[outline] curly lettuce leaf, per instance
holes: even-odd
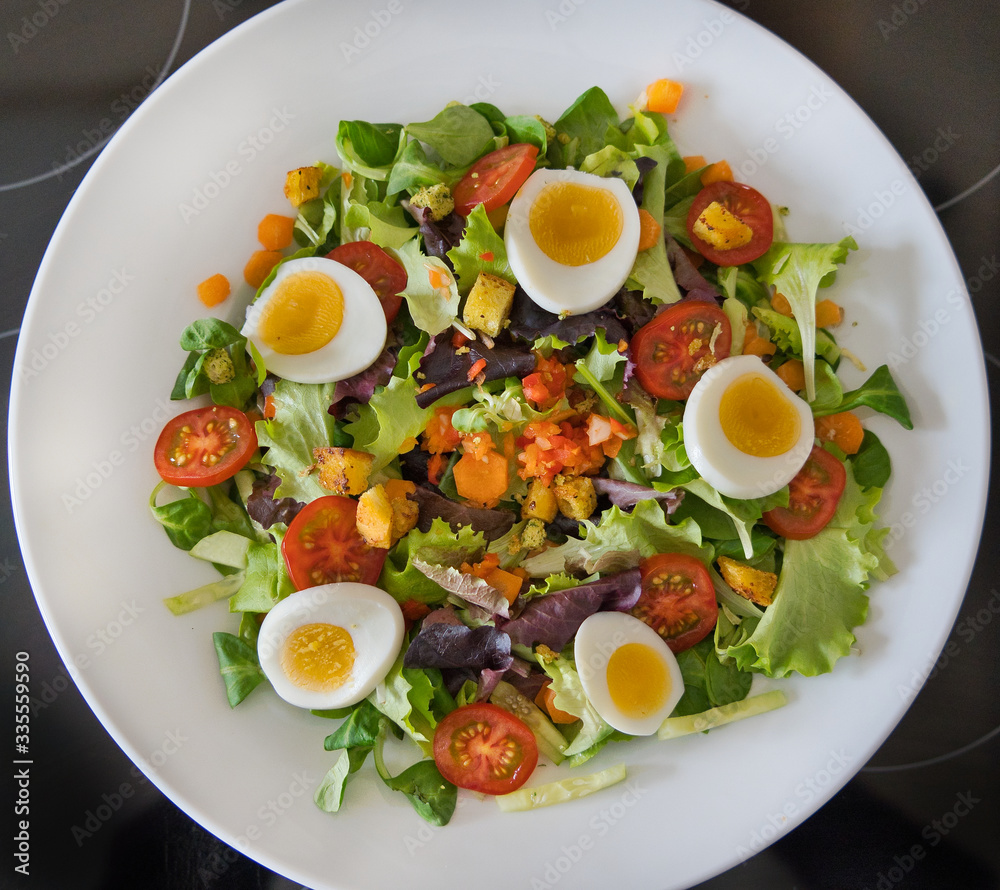
[[[772,677],[783,677],[795,672],[808,676],[829,672],[839,658],[849,653],[856,639],[852,630],[866,621],[868,606],[866,591],[871,577],[883,579],[896,570],[880,546],[886,530],[875,528],[874,509],[882,493],[878,488],[861,489],[847,465],[848,482],[833,520],[813,538],[803,541],[787,540],[774,601],[759,619],[749,618],[734,626],[720,621],[716,642],[723,660],[733,659],[739,668],[763,673]]]
[[[515,285],[516,281],[509,265],[503,239],[497,233],[490,222],[483,204],[479,204],[472,211],[467,218],[465,231],[459,244],[447,252],[457,275],[461,291],[466,294],[473,286],[480,271],[503,279]]]
[[[700,528],[690,520],[674,525],[669,523],[663,508],[654,499],[638,502],[630,513],[614,506],[605,512],[597,524],[588,520],[581,523],[582,539],[573,538],[564,543],[524,560],[522,566],[533,576],[538,577],[563,572],[592,574],[599,570],[608,571],[634,567],[639,560],[659,552],[676,552],[685,553],[707,561],[712,556],[712,547],[703,543]]]
[[[414,374],[422,357],[419,349],[402,351],[396,370],[387,385],[378,387],[367,404],[358,405],[356,419],[345,425],[344,431],[353,438],[355,448],[370,453],[374,456],[371,473],[377,473],[386,467],[399,455],[416,447],[418,437],[425,428],[432,413],[431,409],[420,407],[416,398],[419,386]]]
[[[307,502],[330,493],[319,484],[316,476],[311,471],[314,465],[313,448],[329,446],[335,439],[335,419],[327,412],[334,399],[336,384],[301,384],[279,378],[274,391],[275,417],[270,420],[257,421],[256,428],[259,445],[267,449],[263,461],[273,468],[281,481],[274,493],[275,498],[291,497],[298,501]]]
[[[805,371],[807,402],[815,398],[814,364],[816,345],[815,305],[817,289],[832,284],[839,264],[845,263],[849,250],[859,247],[852,236],[847,236],[837,243],[817,244],[775,242],[764,255],[753,262],[761,281],[786,297],[799,327]]]
[[[574,662],[560,655],[556,659],[541,661],[541,667],[552,681],[552,688],[555,695],[553,702],[556,707],[581,719],[579,729],[564,753],[569,759],[570,765],[576,766],[593,756],[614,732],[613,728],[602,719],[588,699]]]
[[[414,561],[456,568],[465,562],[472,563],[480,559],[486,547],[485,536],[468,526],[460,526],[456,532],[444,519],[435,518],[426,533],[414,528],[388,553],[378,584],[402,603],[410,599],[429,604],[443,603],[448,592],[434,580],[419,570]]]

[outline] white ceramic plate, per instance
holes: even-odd
[[[226,842],[309,887],[440,887],[468,879],[489,887],[689,886],[733,865],[803,821],[862,766],[902,715],[936,658],[964,593],[982,523],[988,462],[988,416],[982,352],[959,270],[933,213],[907,169],[869,120],[822,72],[761,28],[706,0],[660,3],[508,3],[501,16],[481,5],[440,2],[352,4],[299,0],[263,13],[191,61],[137,111],[96,162],[53,237],[31,297],[18,348],[10,423],[11,481],[25,560],[43,615],[83,694],[120,745],[178,805]],[[851,225],[861,246],[840,274],[835,295],[848,309],[840,339],[872,369],[891,360],[917,426],[910,434],[882,417],[870,422],[894,456],[895,473],[883,506],[901,573],[872,590],[870,622],[858,632],[860,657],[843,659],[830,676],[788,681],[789,707],[704,736],[609,746],[590,766],[628,762],[630,782],[585,800],[525,814],[501,815],[492,801],[465,796],[450,826],[434,832],[366,770],[357,776],[337,817],[321,813],[310,798],[332,759],[321,747],[327,724],[286,706],[265,688],[230,712],[219,677],[209,634],[234,627],[223,603],[183,618],[171,617],[160,599],[213,578],[212,571],[172,548],[144,506],[156,479],[150,458],[153,440],[167,416],[182,409],[166,399],[182,358],[176,339],[188,321],[205,314],[193,296],[195,283],[220,270],[235,281],[256,241],[255,224],[266,212],[288,212],[281,190],[286,170],[333,156],[338,119],[427,120],[448,100],[487,100],[509,111],[555,117],[585,88],[599,83],[622,111],[647,81],[672,75],[688,85],[672,131],[683,153],[727,158],[739,177],[791,209],[787,225],[794,240],[837,241]],[[230,302],[229,318],[239,319],[245,289]],[[845,370],[852,386],[864,375]]]

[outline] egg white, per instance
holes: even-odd
[[[684,681],[676,658],[660,635],[646,623],[628,613],[609,611],[595,613],[584,620],[576,634],[574,646],[574,660],[587,698],[602,719],[615,729],[628,734],[640,736],[653,734],[674,709],[684,692]],[[641,643],[656,653],[667,670],[670,681],[669,694],[658,709],[641,719],[622,713],[612,698],[607,682],[607,667],[613,651],[628,643]]]
[[[358,582],[337,582],[305,589],[292,594],[280,601],[267,613],[259,632],[257,649],[260,665],[278,695],[290,704],[307,709],[330,709],[351,706],[369,695],[384,678],[400,651],[404,633],[404,619],[398,603],[387,593],[378,588]],[[303,688],[288,679],[281,665],[282,650],[286,639],[296,628],[313,623],[328,623],[344,628],[351,636],[356,652],[353,670],[345,683],[336,689],[320,692]]]
[[[328,383],[348,378],[368,368],[383,350],[387,334],[387,325],[380,301],[371,286],[357,272],[343,264],[323,257],[306,257],[284,261],[278,266],[273,280],[248,309],[246,320],[241,332],[258,350],[268,371],[280,377],[299,383]],[[343,294],[343,320],[339,331],[327,344],[312,352],[296,355],[277,353],[263,341],[259,329],[260,318],[277,284],[290,275],[306,271],[321,272],[335,281]]]
[[[638,209],[626,183],[622,179],[601,177],[573,170],[540,169],[531,174],[511,202],[505,223],[504,238],[508,261],[518,283],[533,301],[547,311],[563,315],[574,315],[591,311],[605,304],[624,284],[635,262],[640,236],[640,225]],[[623,227],[617,243],[606,255],[593,262],[578,266],[564,265],[553,260],[542,251],[531,234],[529,223],[531,207],[545,186],[556,182],[572,182],[608,191],[614,196],[622,212]]]
[[[739,499],[764,497],[781,489],[797,474],[810,454],[814,439],[814,426],[811,410],[806,402],[790,390],[784,382],[755,355],[739,355],[724,359],[705,372],[688,397],[682,420],[685,450],[693,466],[704,479],[722,495]],[[728,386],[747,373],[761,374],[773,383],[798,414],[800,422],[799,437],[785,454],[769,457],[748,455],[737,448],[729,441],[720,425],[719,410],[721,400]]]

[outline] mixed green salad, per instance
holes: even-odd
[[[275,256],[241,330],[217,317],[194,321],[180,336],[184,359],[171,398],[199,400],[164,429],[155,456],[162,477],[149,503],[173,544],[218,567],[219,580],[166,601],[178,615],[226,598],[232,616],[213,638],[230,705],[274,681],[261,636],[289,598],[347,583],[372,586],[388,596],[399,633],[356,701],[301,699],[316,715],[332,764],[315,797],[324,810],[339,811],[350,777],[371,757],[380,776],[434,825],[450,820],[459,786],[495,794],[506,809],[538,806],[587,793],[625,777],[621,766],[520,791],[539,755],[579,767],[608,745],[646,733],[669,739],[778,706],[786,700],[779,688],[751,695],[753,678],[824,674],[853,649],[855,628],[866,620],[869,583],[893,574],[876,508],[890,475],[889,454],[862,418],[878,411],[911,428],[906,403],[884,365],[848,391],[836,375],[840,361],[862,363],[836,343],[841,306],[823,298],[856,242],[797,243],[784,240],[784,209],[727,175],[726,165],[680,154],[662,112],[634,104],[623,119],[601,88],[585,91],[554,123],[484,104],[450,104],[431,120],[404,125],[342,120],[334,137],[339,167],[321,162],[290,172],[285,187],[293,208],[295,243]],[[643,682],[661,669],[640,660],[618,677],[589,680],[633,634],[633,623],[652,631],[666,686],[648,694],[669,711],[648,711]],[[413,766],[393,777],[382,750],[391,737],[415,742]],[[274,668],[308,688],[311,664]],[[600,638],[593,618],[611,613],[625,622]],[[336,331],[359,317],[365,334],[338,341]]]

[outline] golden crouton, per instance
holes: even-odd
[[[590,518],[597,506],[597,495],[592,481],[589,477],[579,476],[560,481],[560,477],[556,477],[556,483],[553,489],[559,512],[568,518],[581,521]]]
[[[535,478],[530,483],[527,494],[522,504],[521,513],[522,519],[538,519],[544,523],[553,521],[557,515],[558,509],[555,495],[550,486],[546,485],[542,480]]]
[[[359,533],[370,546],[385,549],[392,547],[393,508],[383,485],[379,484],[374,486],[363,493],[359,499],[356,516],[356,525]]]
[[[371,453],[341,447],[327,446],[314,448],[313,455],[319,474],[319,484],[324,488],[336,494],[354,496],[364,491],[368,485],[368,479],[374,459]]]
[[[777,582],[777,574],[758,569],[724,556],[719,556],[718,563],[720,573],[724,579],[735,592],[759,606],[769,606],[773,601],[773,597]]]
[[[748,244],[753,238],[753,229],[718,202],[712,202],[702,212],[692,227],[693,233],[717,250],[733,249]]]
[[[419,515],[419,506],[416,501],[409,500],[407,496],[415,491],[417,486],[412,482],[399,479],[391,479],[384,482],[384,487],[393,512],[392,525],[392,539],[394,543],[406,534],[416,525]]]
[[[513,301],[515,285],[502,278],[481,271],[467,297],[463,313],[463,321],[471,328],[492,337],[497,337],[505,324]]]
[[[284,189],[284,194],[295,207],[320,196],[321,170],[317,167],[312,166],[295,169],[287,173]]]
[[[536,550],[544,546],[548,541],[543,521],[537,518],[531,518],[525,525],[521,533],[521,545],[524,550],[531,551]]]
[[[454,210],[454,200],[450,189],[441,182],[433,185],[421,187],[409,200],[411,207],[426,208],[430,211],[431,220],[440,221]]]
[[[370,546],[388,549],[415,526],[418,520],[419,506],[416,501],[409,500],[407,495],[415,490],[414,483],[401,480],[391,479],[382,484],[375,485],[359,497],[356,521],[358,531]]]

